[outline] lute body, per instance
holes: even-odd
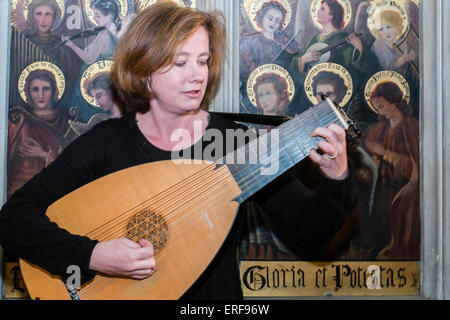
[[[124,279],[98,275],[78,291],[79,299],[175,299],[182,295],[199,276],[216,254],[233,221],[239,204],[232,199],[240,194],[240,190],[226,166],[215,170],[215,163],[191,164],[175,164],[171,161],[161,161],[128,168],[101,178],[72,192],[50,206],[46,213],[52,221],[72,233],[86,236],[101,241],[124,237],[136,240],[143,237],[152,240],[155,248],[158,271],[145,280]],[[65,285],[61,279],[26,261],[21,259],[21,268],[26,285],[32,299],[70,299]]]

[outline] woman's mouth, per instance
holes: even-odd
[[[192,98],[198,98],[201,94],[201,90],[186,90],[188,91],[183,91],[183,93],[184,95],[189,97]]]

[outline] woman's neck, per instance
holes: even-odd
[[[209,115],[206,111],[200,110],[191,111],[184,114],[177,114],[165,112],[160,109],[152,107],[149,112],[142,114],[137,114],[136,118],[139,128],[148,141],[159,148],[165,150],[180,150],[189,147],[199,140],[203,136],[209,121]]]
[[[266,115],[280,115],[283,113],[280,111],[264,111],[263,114]]]

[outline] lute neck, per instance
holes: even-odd
[[[311,149],[317,149],[318,143],[322,138],[312,137],[310,135],[313,130],[318,127],[326,127],[332,123],[339,124],[347,130],[348,126],[346,114],[339,110],[328,98],[319,104],[277,127],[261,135],[257,138],[242,146],[226,156],[215,162],[219,165],[226,164],[241,189],[242,193],[236,200],[241,203],[293,166],[308,156]]]

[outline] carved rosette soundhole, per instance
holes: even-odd
[[[141,239],[146,239],[152,242],[154,248],[156,252],[160,250],[166,245],[168,237],[167,233],[168,231],[168,227],[164,219],[161,215],[157,215],[153,212],[149,210],[145,210],[134,215],[129,221],[126,227],[127,232],[126,237],[136,242]]]

